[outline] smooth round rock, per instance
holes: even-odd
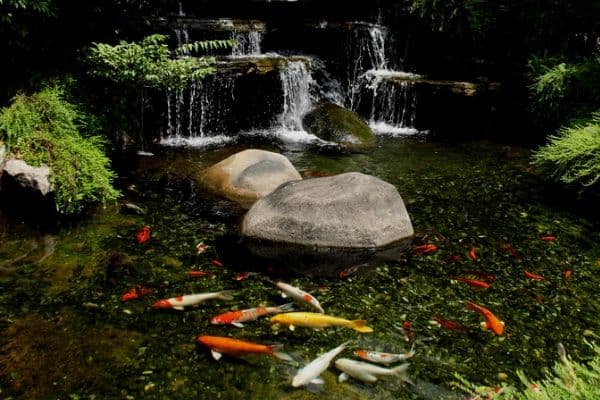
[[[394,186],[378,178],[360,173],[353,172],[340,175],[286,183],[256,202],[249,210],[244,218],[241,229],[241,235],[246,238],[297,245],[344,248],[376,248],[411,239],[414,235],[412,224],[401,196]]]
[[[262,150],[248,149],[233,155],[227,158],[203,171],[200,178],[201,182],[214,192],[240,204],[243,208],[249,208],[254,202],[270,193],[283,183],[302,179],[300,174],[286,157],[280,154]]]

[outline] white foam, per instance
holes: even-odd
[[[236,137],[232,137],[223,135],[219,135],[215,136],[210,136],[188,137],[175,136],[171,137],[163,138],[159,143],[164,146],[171,147],[187,147],[200,148],[212,146],[217,146],[226,144],[234,141]]]
[[[426,133],[426,131],[420,131],[413,127],[396,126],[389,124],[385,122],[380,121],[378,122],[370,122],[369,125],[370,127],[376,135],[385,136],[409,136]]]
[[[409,72],[403,71],[396,71],[385,69],[371,69],[367,71],[366,70],[365,75],[372,76],[376,78],[386,79],[392,78],[413,79],[422,77],[421,75]]]

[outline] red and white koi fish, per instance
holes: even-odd
[[[244,326],[242,322],[254,321],[263,316],[293,311],[293,303],[288,303],[283,305],[274,307],[260,307],[242,310],[230,311],[216,316],[211,319],[211,324],[218,325],[230,324],[239,328],[243,328]]]
[[[226,354],[238,357],[251,354],[266,354],[274,356],[285,361],[294,361],[291,357],[281,351],[282,345],[266,345],[250,342],[235,339],[226,337],[210,336],[201,336],[197,338],[197,342],[210,348],[212,356],[215,360],[219,360],[222,356],[222,354]]]
[[[497,335],[502,335],[504,328],[504,323],[498,318],[490,311],[486,308],[480,305],[473,303],[469,301],[464,302],[470,310],[476,311],[483,315],[486,321],[484,327],[493,331]]]
[[[151,236],[151,228],[148,226],[143,226],[136,234],[136,239],[138,244],[142,244],[149,240]]]
[[[415,355],[414,347],[408,352],[399,354],[387,353],[369,350],[362,349],[358,349],[354,351],[355,355],[365,360],[376,363],[386,365],[409,359]]]
[[[528,279],[536,280],[540,281],[545,279],[543,276],[524,270],[524,273],[525,277],[530,278]]]
[[[197,255],[199,255],[205,252],[207,247],[203,242],[199,242],[196,247],[197,251]]]
[[[186,307],[197,305],[207,300],[213,299],[224,300],[233,300],[232,294],[234,292],[230,290],[224,290],[224,291],[208,293],[194,294],[179,296],[167,299],[159,300],[151,306],[156,309],[173,309],[181,311]]]
[[[282,292],[282,297],[289,297],[299,301],[308,303],[320,313],[324,314],[324,310],[321,306],[319,302],[315,297],[304,291],[298,288],[288,284],[279,281],[276,285]]]

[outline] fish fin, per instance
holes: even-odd
[[[281,297],[285,299],[286,298],[288,297],[286,293],[282,292],[281,293]]]
[[[279,312],[289,312],[294,310],[294,304],[295,303],[292,302],[288,303],[278,306]]]
[[[237,322],[233,322],[230,324],[238,328],[244,328],[244,325],[241,323]]]
[[[291,324],[289,326],[289,330],[291,331],[295,331],[295,326]]]
[[[310,383],[319,385],[323,385],[325,383],[323,379],[319,376],[310,381]]]
[[[172,308],[179,311],[183,311],[184,309],[184,307],[182,306],[173,306]]]
[[[407,370],[410,364],[406,363],[395,367],[390,370],[390,374],[393,375],[400,377],[401,380],[410,384],[414,384],[412,380],[408,377],[407,372]]]
[[[345,373],[342,372],[338,377],[338,382],[341,383],[347,381],[349,378],[349,376]]]
[[[222,356],[222,354],[214,350],[211,350],[211,353],[214,359],[218,361]]]
[[[350,327],[356,331],[362,333],[369,333],[373,332],[373,329],[365,325],[368,323],[364,320],[353,320],[355,321],[351,321]]]
[[[290,362],[294,362],[294,360],[291,356],[286,353],[282,352],[283,345],[279,344],[275,344],[277,345],[271,345],[272,354],[276,357],[281,360]]]
[[[216,297],[217,299],[224,300],[233,300],[233,296],[234,292],[233,290],[223,290],[225,291],[220,291]]]

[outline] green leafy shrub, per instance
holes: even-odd
[[[81,212],[87,205],[117,199],[118,193],[111,184],[114,175],[109,169],[109,160],[102,151],[102,141],[96,136],[83,137],[79,131],[85,127],[86,117],[76,107],[65,101],[59,88],[48,88],[30,96],[19,94],[14,98],[11,106],[3,109],[0,113],[0,139],[6,143],[10,153],[34,166],[48,165],[51,170],[57,208],[60,213],[73,214]]]
[[[579,184],[585,187],[595,185],[600,179],[600,112],[596,112],[586,121],[577,121],[568,126],[562,128],[557,135],[550,136],[550,142],[535,152],[532,159],[532,163],[537,166],[550,177],[566,184]]]

